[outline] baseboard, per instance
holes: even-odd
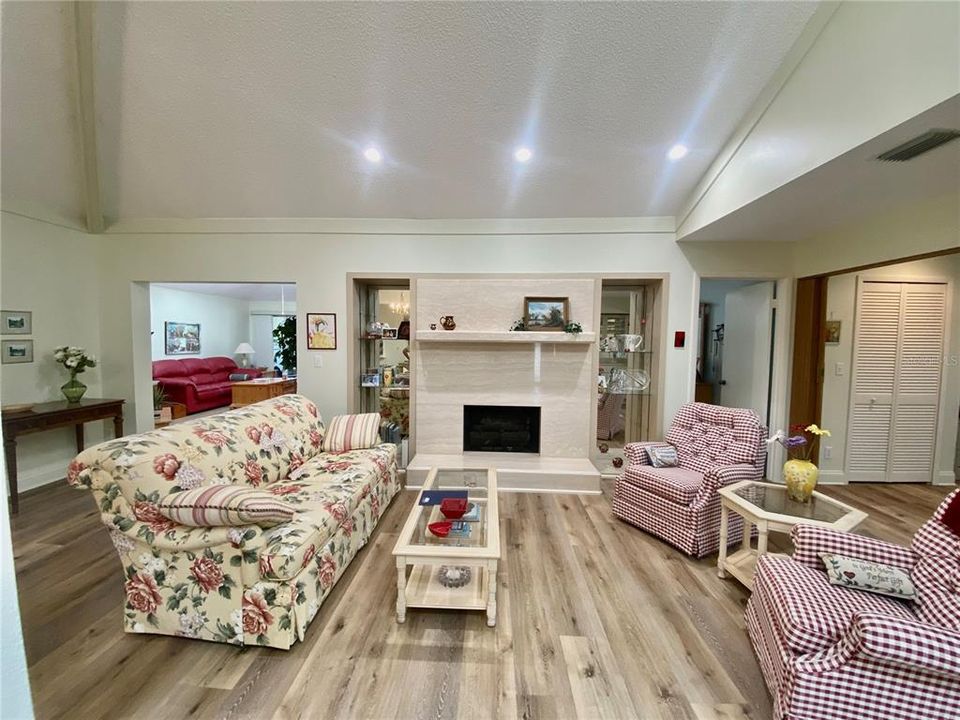
[[[957,484],[958,479],[956,475],[953,471],[940,471],[935,475],[933,484],[939,486],[952,486]]]
[[[54,483],[62,480],[66,477],[64,464],[59,463],[52,463],[47,465],[33,468],[25,471],[18,470],[17,477],[18,492],[20,493]]]
[[[822,469],[819,475],[818,484],[831,485],[847,485],[849,483],[843,471],[823,471]]]

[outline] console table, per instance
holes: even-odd
[[[76,403],[69,403],[65,400],[40,403],[27,410],[21,411],[3,411],[2,416],[2,428],[12,511],[18,513],[18,497],[16,447],[17,436],[69,426],[75,426],[77,452],[84,450],[84,423],[112,418],[116,437],[123,435],[123,407],[125,400],[85,398]]]

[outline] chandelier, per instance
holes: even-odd
[[[393,314],[406,318],[409,316],[410,308],[410,304],[404,292],[401,292],[400,299],[398,302],[391,302],[388,306]]]

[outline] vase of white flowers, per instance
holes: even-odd
[[[77,379],[77,375],[83,372],[88,368],[96,367],[96,360],[94,356],[87,354],[84,348],[72,346],[61,346],[54,349],[54,360],[63,366],[70,373],[70,380],[61,387],[61,391],[70,403],[78,403],[88,388]]]

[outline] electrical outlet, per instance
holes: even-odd
[[[825,446],[822,448],[823,452],[823,459],[828,460],[832,458],[832,446]]]
[[[323,357],[319,354],[315,354],[313,357],[313,366],[316,368],[323,368]]]

